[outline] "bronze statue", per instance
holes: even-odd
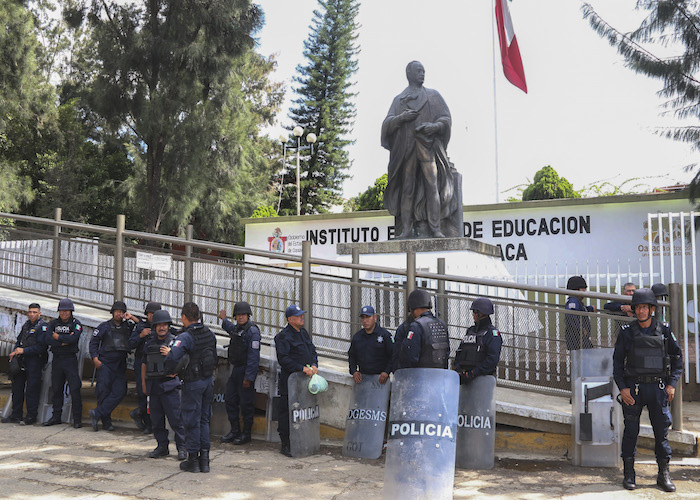
[[[388,114],[382,125],[381,140],[382,146],[391,151],[388,169],[388,184],[384,194],[384,206],[395,218],[395,231],[398,239],[421,237],[441,238],[446,236],[463,237],[462,220],[461,177],[447,157],[446,149],[451,133],[451,115],[446,103],[437,91],[423,87],[425,71],[423,65],[416,60],[407,64],[406,75],[410,85],[394,99]]]

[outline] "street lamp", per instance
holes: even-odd
[[[297,215],[300,215],[300,151],[302,148],[300,141],[304,131],[302,127],[296,126],[291,133],[297,138],[296,157],[296,179],[297,201]],[[310,145],[303,148],[310,148],[312,155],[313,153],[313,144],[317,141],[317,137],[314,133],[310,133],[306,136],[306,140]]]

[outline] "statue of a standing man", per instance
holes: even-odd
[[[407,65],[406,72],[409,86],[394,99],[388,114],[382,125],[381,140],[382,146],[391,151],[388,169],[388,184],[384,194],[384,206],[396,219],[395,229],[398,240],[416,237],[459,237],[463,235],[462,230],[461,176],[457,173],[446,154],[446,149],[451,133],[451,115],[445,102],[437,91],[423,87],[425,71],[420,61],[412,61]]]

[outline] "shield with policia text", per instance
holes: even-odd
[[[290,375],[288,381],[289,420],[290,436],[290,448],[293,457],[304,457],[320,452],[320,421],[319,408],[316,395],[310,393],[308,389],[309,377],[302,372],[297,372]]]
[[[494,395],[496,384],[496,377],[489,375],[478,377],[459,387],[459,411],[457,436],[456,467],[464,469],[491,469],[494,465],[495,441],[495,416],[496,408]]]
[[[431,368],[399,369],[395,374],[392,389],[389,419],[388,440],[383,495],[385,499],[452,499],[453,493],[458,407],[459,375],[451,370]]]
[[[381,455],[388,411],[391,383],[388,379],[384,384],[379,384],[379,375],[362,375],[362,380],[360,384],[354,384],[353,391],[346,419],[345,433],[342,452],[344,456],[351,457],[377,459]]]

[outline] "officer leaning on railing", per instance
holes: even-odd
[[[669,465],[671,450],[668,440],[668,430],[672,422],[669,406],[675,395],[675,387],[682,374],[682,354],[679,344],[667,324],[659,322],[653,315],[658,306],[656,297],[650,289],[640,289],[634,292],[631,305],[637,320],[620,327],[613,355],[613,374],[621,396],[625,427],[622,440],[622,456],[624,464],[623,486],[630,491],[636,488],[634,465],[634,459],[642,409],[647,407],[655,438],[655,451],[658,468],[657,484],[665,491],[672,492],[676,489],[670,478]]]

